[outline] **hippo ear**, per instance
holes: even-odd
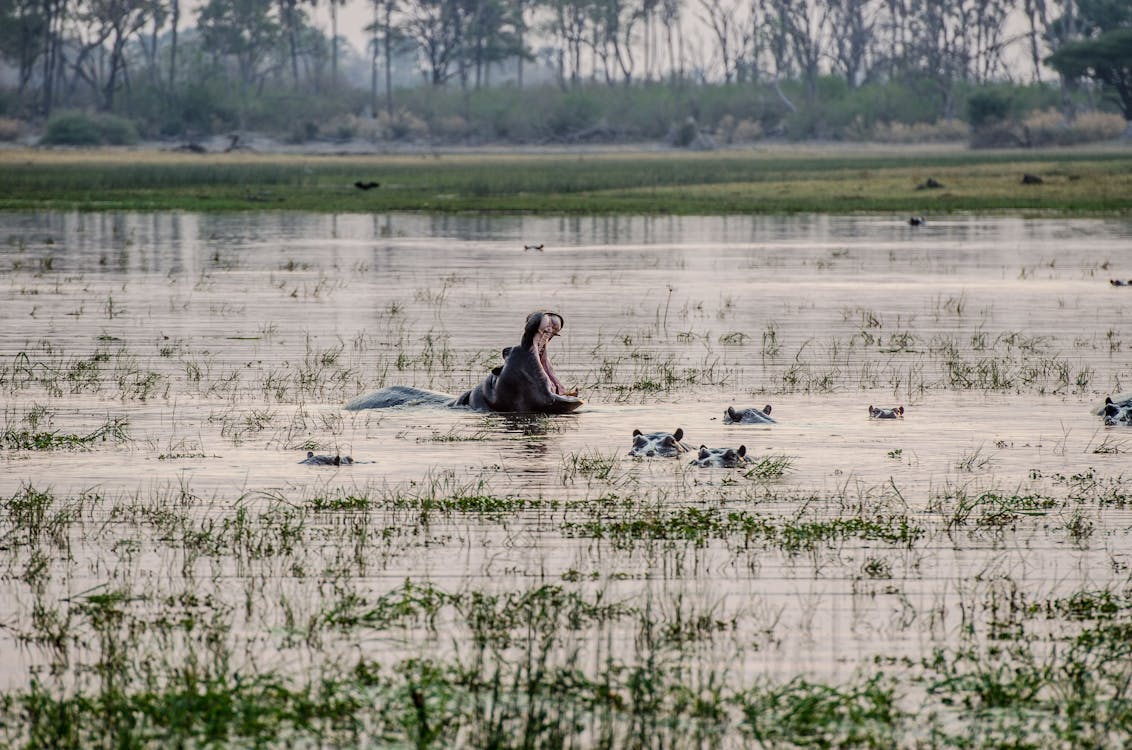
[[[513,347],[505,347],[502,351],[502,356],[505,360],[509,355]]]
[[[725,412],[725,416],[727,416],[733,420],[736,420],[736,414],[733,406],[729,406]]]
[[[770,406],[769,404],[765,406],[763,410],[764,414],[769,415],[771,412],[771,404]]]
[[[684,434],[682,428],[677,428],[673,435],[676,441],[682,440]]]
[[[634,429],[632,436],[635,437],[639,436],[643,434],[639,429]]]
[[[309,459],[313,457],[314,455],[313,451],[308,451],[307,454],[307,458]]]
[[[705,445],[701,445],[699,449],[699,458],[702,459],[708,458],[710,454]]]
[[[1106,396],[1105,405],[1113,404],[1111,397]]]
[[[738,449],[737,453],[739,457],[744,457],[746,454],[746,450],[745,445],[741,445]]]
[[[904,413],[904,406],[900,406],[896,408],[896,413],[903,415]]]
[[[870,404],[868,407],[868,411],[871,415],[874,411],[874,406]]]

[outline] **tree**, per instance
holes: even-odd
[[[128,39],[144,27],[156,7],[148,0],[87,0],[81,20],[92,25],[96,24],[100,27],[98,47],[104,42],[109,42],[105,79],[101,84],[102,108],[108,111],[113,108],[114,96],[125,68],[124,48]]]
[[[37,61],[44,50],[49,34],[49,19],[41,3],[34,0],[10,0],[0,4],[0,57],[16,65],[18,72],[18,93],[22,95],[31,79]]]
[[[264,72],[261,68],[262,63],[274,49],[280,38],[281,28],[277,21],[268,14],[269,6],[257,0],[210,0],[199,10],[197,21],[204,49],[217,56],[232,56],[236,61],[240,79],[246,86],[262,81]]]
[[[830,16],[830,26],[836,31],[831,35],[832,39],[834,64],[843,74],[849,87],[855,88],[869,78],[869,63],[876,36],[876,20],[878,12],[874,4],[863,0],[827,0]]]
[[[1125,133],[1127,137],[1132,137],[1132,6],[1124,0],[1081,0],[1078,5],[1077,19],[1086,37],[1064,43],[1047,58],[1046,62],[1063,76],[1072,79],[1087,77],[1111,88],[1117,95],[1124,118],[1128,124]]]
[[[1132,27],[1106,31],[1093,38],[1074,41],[1065,44],[1045,60],[1061,74],[1071,78],[1088,77],[1112,88],[1118,97],[1123,115],[1128,124],[1125,135],[1132,136]]]
[[[428,79],[433,86],[442,86],[452,74],[450,68],[456,62],[463,39],[462,19],[457,0],[405,0],[401,28],[403,34],[414,42],[426,62]]]

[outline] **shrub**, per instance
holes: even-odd
[[[1010,114],[1012,104],[1010,94],[992,89],[986,89],[973,92],[968,99],[967,103],[968,121],[973,129],[988,128],[1007,119]]]
[[[741,143],[752,142],[761,139],[764,134],[763,126],[759,121],[753,120],[745,119],[739,121],[732,132],[732,141],[736,143]]]
[[[1057,110],[1049,109],[1032,113],[1024,119],[1023,126],[1029,137],[1030,146],[1068,145],[1116,139],[1123,133],[1125,122],[1121,116],[1109,113],[1093,112],[1080,115],[1071,122],[1066,122],[1064,116]]]
[[[22,130],[22,125],[21,121],[13,118],[0,117],[0,141],[13,141],[18,138]]]
[[[78,112],[69,112],[55,115],[47,123],[45,133],[41,140],[41,144],[56,145],[101,145],[101,134],[92,117]]]
[[[107,113],[91,114],[79,112],[63,112],[54,116],[48,121],[45,134],[40,142],[47,145],[93,146],[102,145],[128,145],[138,142],[138,133],[132,122],[121,117]]]
[[[399,109],[391,116],[384,112],[380,113],[377,118],[377,133],[382,140],[405,140],[425,136],[428,132],[428,125],[418,117],[405,109]]]
[[[881,123],[873,129],[873,138],[879,142],[908,144],[915,143],[961,141],[967,139],[970,135],[969,127],[965,122],[954,119],[946,119],[931,123],[918,123],[906,124],[901,122]]]

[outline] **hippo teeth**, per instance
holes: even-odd
[[[548,389],[551,393],[562,395],[565,391],[564,387],[555,375],[552,368],[548,357],[547,348],[547,344],[554,334],[546,334],[535,342],[536,358],[539,364],[547,384]]]

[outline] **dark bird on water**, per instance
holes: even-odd
[[[538,244],[528,244],[524,245],[524,251],[544,251],[544,246],[543,242]]]
[[[926,224],[926,219],[922,216],[913,216],[908,219],[909,225],[914,226],[912,227],[919,226]]]
[[[355,187],[361,190],[370,190],[379,187],[381,183],[374,181],[365,182],[361,181],[356,181],[354,184]]]

